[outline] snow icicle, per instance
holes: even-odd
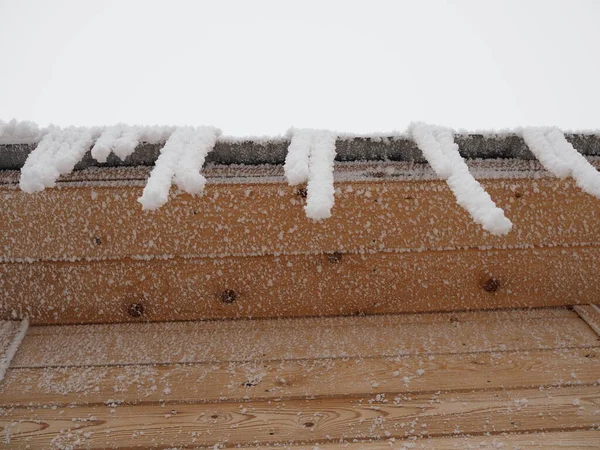
[[[291,141],[285,161],[284,170],[287,181],[291,186],[307,182],[307,202],[305,208],[306,216],[312,219],[319,220],[329,218],[334,204],[334,180],[333,175],[334,161],[336,154],[335,145],[337,137],[335,133],[325,130],[293,129]]]
[[[445,179],[456,198],[458,204],[468,211],[475,222],[481,225],[484,230],[496,235],[505,235],[512,229],[512,223],[505,216],[503,210],[497,207],[489,195],[471,174],[464,160],[460,155],[451,130],[443,127],[433,126],[423,123],[416,123],[411,125],[410,132],[421,151],[439,177]]]
[[[155,126],[153,127],[131,126],[123,124],[119,124],[107,128],[98,139],[91,151],[91,155],[99,162],[106,162],[109,155],[112,152],[122,160],[124,160],[133,153],[140,142],[156,143],[167,140],[170,135],[174,130],[174,127]]]
[[[206,180],[200,173],[207,154],[212,150],[221,131],[213,127],[203,126],[199,127],[178,127],[169,138],[162,149],[145,187],[142,195],[138,200],[142,205],[144,209],[158,209],[167,202],[173,179],[179,188],[191,194],[199,194],[203,192]]]
[[[569,176],[575,179],[577,185],[585,192],[600,199],[600,173],[588,161],[584,156],[574,149],[573,145],[567,141],[563,133],[556,128],[544,128],[530,127],[523,130],[523,137],[527,145],[544,167],[547,170],[559,178],[565,178]]]
[[[47,133],[38,144],[35,150],[30,153],[21,171],[20,188],[27,193],[32,193],[44,190],[47,187],[53,187],[60,176],[71,172],[90,147],[94,138],[93,130],[86,128],[55,129]]]

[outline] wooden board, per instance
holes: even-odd
[[[228,445],[249,445],[255,442],[320,442],[361,439],[403,438],[407,436],[448,436],[454,434],[480,435],[490,433],[572,430],[587,430],[600,426],[600,390],[597,385],[581,387],[464,392],[459,396],[455,393],[393,395],[377,400],[376,396],[270,402],[256,401],[240,403],[116,406],[106,405],[91,407],[64,408],[10,409],[0,419],[0,426],[10,430],[8,442],[15,448],[48,448],[50,443],[73,444],[88,448],[123,447],[127,448]]]
[[[585,305],[575,306],[574,309],[577,314],[600,336],[600,309],[597,305],[591,304],[589,305]]]
[[[448,187],[441,181],[408,181],[400,179],[336,182],[336,202],[331,219],[316,223],[306,218],[303,207],[305,200],[297,194],[298,190],[283,183],[264,183],[240,180],[213,181],[202,198],[178,194],[157,212],[143,212],[137,200],[143,189],[143,182],[126,185],[109,182],[82,186],[75,183],[62,183],[59,188],[32,195],[24,193],[9,186],[0,187],[0,206],[4,220],[0,221],[0,246],[4,262],[34,259],[54,260],[116,258],[150,255],[224,256],[323,253],[372,253],[384,250],[529,247],[599,244],[600,222],[591,218],[600,215],[600,202],[592,196],[585,194],[570,181],[561,181],[554,178],[482,180],[486,189],[515,225],[509,236],[497,237],[483,231],[456,202]]]
[[[567,448],[595,448],[600,424],[600,337],[573,311],[563,307],[526,310],[483,311],[359,317],[63,326],[33,326],[28,332],[0,388],[0,438],[11,448],[45,449],[52,448],[182,448],[280,446],[295,444],[341,449],[357,440],[367,440],[365,449],[379,444],[399,448],[447,448],[498,448],[501,444],[535,448],[554,441]]]
[[[148,261],[120,260],[114,261],[10,263],[0,264],[0,317],[29,316],[33,324],[97,323],[110,322],[282,317],[321,315],[345,315],[517,307],[531,307],[590,303],[600,298],[600,247],[585,247],[489,250],[462,250],[340,255],[289,255],[253,257],[156,259]],[[134,318],[129,313],[131,304],[142,305],[144,313]]]
[[[427,353],[460,353],[478,351],[499,351],[539,349],[595,347],[600,341],[599,337],[574,313],[570,317],[530,319],[517,312],[506,312],[507,320],[461,321],[461,316],[451,313],[433,317],[445,317],[445,321],[434,320],[430,322],[404,323],[404,315],[372,317],[318,318],[269,321],[147,323],[134,324],[55,327],[51,326],[31,328],[13,362],[13,367],[73,366],[123,364],[155,364],[238,361],[390,356]]]
[[[0,388],[0,407],[48,405],[103,405],[109,399],[116,404],[244,402],[249,398],[257,400],[356,396],[365,393],[373,394],[451,391],[459,393],[471,390],[512,389],[542,386],[592,385],[600,379],[600,347],[589,348],[437,354],[408,355],[393,357],[374,357],[343,359],[318,359],[147,365],[66,366],[60,367],[12,368]]]

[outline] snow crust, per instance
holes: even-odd
[[[469,212],[475,222],[479,224],[487,231],[496,235],[506,235],[512,228],[512,223],[505,216],[503,210],[497,207],[489,195],[469,171],[468,167],[458,150],[458,146],[454,141],[453,133],[450,129],[418,122],[411,125],[410,130],[413,138],[436,173],[440,178],[445,179],[457,199],[457,203]]]
[[[306,129],[291,129],[292,136],[284,166],[284,173],[288,182],[292,186],[307,182],[307,199],[305,210],[307,217],[318,221],[330,217],[332,208],[334,204],[334,179],[333,174],[336,151],[335,147],[337,135],[331,131]]]
[[[41,191],[48,187],[53,187],[60,175],[64,175],[70,173],[81,159],[99,133],[99,129],[70,127],[66,129],[55,129],[47,133],[42,139],[34,151],[30,153],[21,171],[20,188],[27,193],[32,193]]]
[[[200,173],[205,161],[206,156],[213,148],[220,133],[217,128],[206,126],[198,127],[180,127],[173,132],[162,149],[145,187],[142,195],[138,200],[146,210],[158,209],[168,201],[170,188],[173,180],[179,188],[191,194],[202,194],[207,179]]]
[[[544,167],[548,171],[560,178],[572,177],[583,191],[600,199],[600,173],[590,163],[587,159],[576,150],[566,139],[563,132],[556,128],[540,127],[531,127],[523,129],[523,138],[527,145]]]

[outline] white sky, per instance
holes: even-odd
[[[422,120],[463,129],[504,128],[525,125],[557,125],[566,129],[600,128],[600,0],[486,1],[281,1],[71,1],[0,0],[0,119],[34,120],[42,125],[105,125],[123,122],[134,124],[212,124],[233,135],[281,134],[291,126],[324,128],[357,133],[404,130],[411,121]]]

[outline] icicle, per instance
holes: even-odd
[[[322,220],[330,217],[332,208],[334,204],[334,181],[333,177],[334,161],[336,155],[335,146],[337,136],[332,132],[324,130],[303,130],[292,130],[292,137],[284,167],[284,171],[289,184],[293,186],[307,181],[307,203],[305,207],[306,216],[315,220]]]
[[[440,178],[445,179],[457,199],[457,203],[468,211],[475,222],[479,224],[487,231],[496,235],[505,235],[512,229],[512,223],[505,216],[503,210],[497,207],[489,195],[471,174],[464,160],[460,155],[451,130],[422,123],[411,124],[410,131],[415,141],[434,170]]]
[[[142,205],[144,209],[157,209],[167,202],[173,178],[179,188],[191,194],[199,194],[203,192],[206,180],[200,173],[207,154],[212,150],[220,133],[217,128],[202,126],[200,127],[178,127],[169,138],[162,149],[155,166],[145,187],[142,196],[138,200]]]
[[[19,347],[25,336],[29,326],[29,322],[27,318],[24,318],[21,322],[17,331],[10,344],[1,358],[0,356],[0,383],[2,382],[9,367],[11,362],[15,355]]]
[[[44,136],[34,151],[30,153],[21,171],[20,186],[23,191],[30,193],[41,191],[48,187],[53,187],[60,175],[69,174],[83,157],[85,153],[90,147],[94,137],[95,131],[87,128],[69,128],[63,130],[59,129],[53,130]]]
[[[589,163],[587,159],[576,150],[566,139],[563,133],[556,128],[544,128],[530,127],[523,130],[523,138],[530,149],[536,157],[549,172],[560,178],[565,178],[569,176],[575,179],[577,185],[585,192],[600,199],[600,173]]]

